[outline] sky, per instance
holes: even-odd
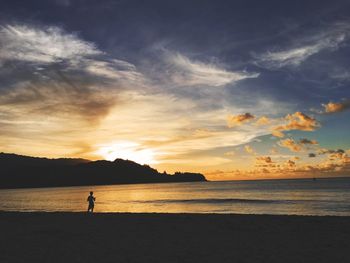
[[[350,175],[350,88],[350,2],[345,0],[323,1],[261,1],[257,0],[215,1],[192,1],[74,0],[16,1],[3,0],[0,4],[0,152],[55,158],[59,157],[113,160],[117,158],[129,159],[171,173],[177,171],[201,172],[210,180],[219,180],[345,176]]]

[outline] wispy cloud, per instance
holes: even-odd
[[[17,111],[21,109],[28,114],[51,114],[65,116],[69,114],[80,117],[90,123],[96,123],[108,114],[117,101],[120,102],[120,91],[129,87],[141,88],[145,81],[143,76],[134,65],[125,61],[109,57],[93,43],[81,39],[77,34],[69,33],[58,27],[46,26],[16,25],[5,25],[0,27],[0,64],[6,65],[10,70],[0,72],[2,80],[5,83],[0,91],[0,109],[5,110],[12,110],[17,106]]]
[[[179,53],[168,53],[166,56],[166,60],[169,66],[168,72],[172,81],[176,84],[180,86],[208,86],[219,87],[245,79],[250,78],[257,78],[259,75],[259,73],[251,73],[244,71],[230,71],[226,69],[219,65],[212,63],[206,63],[199,61],[192,60],[189,58]]]
[[[137,81],[143,80],[142,74],[136,70],[136,67],[132,64],[125,61],[115,59],[111,59],[106,61],[100,60],[92,60],[90,59],[85,61],[85,70],[90,73],[99,76],[107,78],[116,80]]]
[[[6,109],[12,112],[15,106],[16,112],[20,111],[24,114],[28,115],[32,114],[37,115],[52,115],[66,117],[64,116],[78,117],[92,124],[97,122],[108,114],[110,109],[114,106],[117,100],[117,96],[105,94],[101,88],[86,84],[81,87],[79,83],[75,83],[52,81],[47,81],[46,83],[36,82],[38,83],[28,82],[18,83],[16,87],[0,93],[2,95],[0,98],[0,109]]]
[[[322,32],[307,36],[296,40],[293,46],[283,49],[268,51],[262,54],[255,56],[256,60],[255,63],[260,66],[273,69],[276,69],[284,67],[295,67],[299,65],[310,57],[324,50],[335,50],[339,48],[342,43],[346,41],[349,35],[350,24],[346,23],[338,23],[327,29],[322,31]]]
[[[46,27],[42,28],[24,25],[6,25],[0,27],[0,40],[1,46],[0,61],[15,60],[37,63],[49,63],[58,62],[63,60],[67,60],[73,63],[83,57],[97,55],[102,53],[94,44],[80,39],[76,34],[68,34],[58,27]]]

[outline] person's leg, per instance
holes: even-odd
[[[94,208],[94,204],[92,207],[91,205],[91,213],[93,213]]]

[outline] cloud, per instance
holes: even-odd
[[[284,133],[278,130],[272,130],[271,134],[276,137],[283,138],[285,136]]]
[[[17,87],[6,92],[1,92],[0,103],[0,108],[6,108],[11,109],[16,108],[16,112],[21,111],[27,115],[33,114],[36,115],[48,115],[61,116],[64,118],[70,115],[70,117],[79,116],[90,123],[95,123],[108,114],[109,110],[117,102],[117,97],[105,94],[101,88],[90,86],[79,87],[72,84],[53,81],[49,81],[45,83],[31,83],[26,82],[18,84]]]
[[[218,171],[212,173],[220,173],[221,176],[227,179],[234,178],[249,178],[251,177],[256,178],[257,173],[263,178],[289,178],[325,176],[329,177],[335,175],[340,176],[344,176],[344,172],[348,173],[350,170],[350,158],[347,154],[343,154],[339,155],[337,159],[326,159],[325,161],[315,164],[302,164],[297,165],[296,160],[300,160],[297,158],[288,159],[285,161],[279,162],[275,162],[268,156],[262,156],[256,157],[255,169],[246,170],[238,169],[230,171]]]
[[[274,170],[277,166],[275,162],[273,162],[271,157],[269,156],[257,156],[255,159],[255,167],[260,169],[261,172],[270,172]]]
[[[289,149],[294,152],[299,152],[309,148],[315,145],[318,145],[318,142],[315,140],[308,140],[310,139],[303,138],[296,142],[296,141],[290,138],[286,138],[288,139],[280,140],[278,144],[283,147],[285,147]]]
[[[330,160],[345,159],[343,158],[348,156],[347,155],[344,150],[340,149],[336,151],[330,151],[328,157]]]
[[[259,59],[258,65],[262,65],[265,67],[274,69],[281,68],[287,66],[298,66],[304,61],[311,56],[327,48],[333,48],[338,46],[338,44],[344,41],[344,36],[341,36],[333,41],[321,42],[315,44],[294,48],[288,50],[273,52],[268,51],[260,56]]]
[[[256,122],[257,125],[261,125],[261,126],[270,124],[271,120],[267,117],[265,116],[263,116],[259,118]]]
[[[235,72],[226,70],[218,65],[211,63],[206,63],[198,61],[191,60],[187,57],[181,54],[177,53],[168,53],[166,56],[166,61],[169,67],[167,70],[170,75],[171,80],[178,86],[209,86],[218,87],[233,83],[249,78],[257,78],[259,75],[259,73],[250,73],[243,71],[239,71]]]
[[[26,25],[6,25],[0,27],[0,64],[6,65],[9,70],[0,72],[2,82],[2,89],[0,89],[0,110],[14,112],[22,111],[23,114],[49,114],[65,118],[69,116],[77,116],[90,123],[97,123],[108,114],[118,101],[121,105],[121,91],[130,87],[134,89],[143,87],[145,82],[143,75],[137,71],[136,67],[130,63],[110,57],[98,49],[94,43],[80,39],[78,35],[66,32],[61,28],[47,26],[43,27]]]
[[[91,59],[85,61],[85,70],[89,73],[99,76],[104,77],[109,79],[129,81],[135,81],[133,82],[143,81],[143,75],[137,71],[134,65],[122,60],[112,59],[108,61],[96,60],[89,60]]]
[[[316,145],[319,143],[315,140],[311,140],[304,138],[303,138],[299,140],[299,143],[305,145],[307,144],[312,145]]]
[[[344,165],[348,165],[349,167],[350,163],[350,158],[346,153],[344,156],[343,154],[342,161],[342,162]]]
[[[319,149],[318,152],[319,155],[328,154],[332,154],[337,153],[342,154],[346,152],[342,149],[333,150],[331,149]]]
[[[341,112],[350,108],[350,102],[348,99],[347,101],[341,102],[330,102],[326,104],[322,104],[322,105],[324,108],[324,112],[327,113],[334,113]]]
[[[256,156],[256,161],[260,163],[266,163],[268,164],[273,163],[271,157],[269,156],[258,156],[257,158]]]
[[[90,56],[101,54],[102,52],[98,50],[94,44],[80,39],[76,34],[68,34],[58,27],[48,27],[40,28],[23,25],[7,25],[0,27],[0,44],[1,48],[0,57],[0,61],[4,62],[5,61],[14,60],[25,61],[35,63],[48,63],[59,62],[63,60],[69,60],[73,63],[81,57]]]
[[[296,130],[307,131],[313,131],[321,126],[320,125],[319,123],[316,119],[309,116],[301,112],[296,112],[293,114],[288,114],[284,119],[287,123],[284,125],[277,126],[273,128],[272,134],[275,136],[279,137],[283,137],[284,135],[282,131]]]
[[[227,123],[230,128],[235,126],[240,125],[243,123],[248,122],[255,118],[256,117],[249,113],[244,113],[246,114],[233,115],[229,115],[227,118]]]
[[[295,161],[289,160],[287,160],[285,164],[286,164],[287,167],[292,168],[296,167],[296,165]]]
[[[350,80],[350,71],[346,70],[348,69],[337,68],[332,71],[334,72],[330,72],[329,75],[332,78],[338,81],[343,82],[341,81],[346,81]]]
[[[296,142],[292,139],[290,138],[286,138],[288,139],[280,140],[278,144],[282,147],[285,147],[294,152],[299,152],[303,150],[301,149],[303,149],[301,145]]]
[[[319,127],[319,124],[316,119],[312,118],[301,112],[296,112],[293,114],[289,114],[284,118],[288,121],[288,125],[282,126],[278,129],[276,130],[294,130],[309,131],[313,131]]]
[[[48,68],[50,69],[54,68],[63,72],[72,71],[83,71],[88,74],[103,77],[108,79],[129,80],[134,81],[142,79],[142,75],[138,72],[133,64],[107,56],[107,54],[99,50],[94,43],[80,39],[78,35],[65,32],[62,28],[51,26],[42,27],[23,25],[6,25],[0,27],[0,63],[10,62],[14,63],[19,62],[31,64],[32,71],[39,75],[43,75]],[[33,64],[38,66],[33,68]],[[23,67],[23,64],[18,65]]]
[[[273,69],[277,69],[285,67],[295,67],[299,65],[310,57],[324,50],[334,50],[338,49],[341,44],[348,38],[350,25],[343,23],[339,23],[333,25],[330,29],[324,30],[320,33],[318,33],[296,40],[294,45],[290,48],[271,51],[268,51],[260,55],[255,55],[256,59],[255,63],[260,66]]]
[[[314,45],[310,45],[283,51],[272,52],[268,51],[260,56],[259,59],[258,65],[262,65],[269,68],[280,68],[286,66],[296,66],[300,64],[310,56],[320,51],[320,46],[316,44]]]

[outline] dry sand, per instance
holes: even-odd
[[[225,215],[161,214],[95,214],[91,215],[80,213],[7,213],[0,213],[0,262],[4,263],[19,262],[116,262],[161,262],[165,263],[178,262],[215,262],[290,263],[316,263],[329,262],[346,263],[350,262],[350,217],[311,217],[289,216]]]

